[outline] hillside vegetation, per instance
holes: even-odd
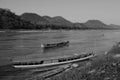
[[[24,13],[21,15],[20,16],[15,14],[15,13],[12,12],[8,9],[4,9],[0,8],[0,29],[39,29],[39,30],[43,29],[48,30],[46,29],[58,30],[62,29],[69,30],[75,30],[90,29],[115,29],[117,28],[117,29],[120,27],[115,27],[115,28],[113,26],[104,24],[104,23],[98,20],[89,20],[85,23],[73,23],[60,16],[51,17],[47,16],[41,16],[35,13]]]

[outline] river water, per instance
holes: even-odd
[[[102,54],[109,50],[112,46],[116,42],[120,41],[120,31],[118,30],[83,30],[85,31],[79,30],[81,31],[1,31],[0,34],[0,66],[11,64],[13,62],[10,60],[28,61],[34,61],[38,60],[42,58],[57,57],[57,56],[72,55],[78,53],[76,54],[80,54],[83,52],[94,52],[97,54]],[[54,43],[58,42],[67,41],[67,40],[71,42],[70,43],[69,46],[65,46],[65,47],[51,49],[47,50],[43,50],[41,47],[41,44],[46,43]]]

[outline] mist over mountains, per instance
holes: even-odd
[[[99,20],[88,20],[87,22],[83,23],[78,23],[80,22],[74,23],[60,16],[51,17],[49,16],[41,16],[35,13],[24,13],[21,15],[17,15],[9,10],[10,9],[4,9],[0,8],[0,29],[41,29],[39,30],[44,29],[46,30],[47,29],[59,30],[58,29],[74,30],[90,29],[116,29],[120,28],[120,26],[118,25],[107,25],[101,21]]]

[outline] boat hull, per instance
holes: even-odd
[[[93,55],[92,55],[82,58],[69,61],[59,62],[51,63],[47,64],[43,64],[33,65],[14,65],[15,68],[36,68],[49,67],[63,65],[73,63],[74,63],[87,60],[95,56]]]
[[[69,41],[67,41],[65,42],[58,43],[52,44],[41,44],[41,47],[45,49],[53,48],[57,47],[61,47],[69,45]]]

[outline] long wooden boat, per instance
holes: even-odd
[[[69,41],[65,41],[65,42],[56,43],[48,44],[41,44],[41,47],[44,48],[49,48],[62,47],[68,45],[69,45]]]
[[[77,55],[79,54],[73,56],[69,56],[63,57],[65,56],[58,58],[44,59],[40,61],[32,62],[14,62],[13,65],[15,68],[36,68],[40,67],[38,68],[43,67],[57,66],[66,64],[73,63],[86,60],[91,58],[95,56],[95,54],[91,53],[87,53],[85,54],[81,54]]]

